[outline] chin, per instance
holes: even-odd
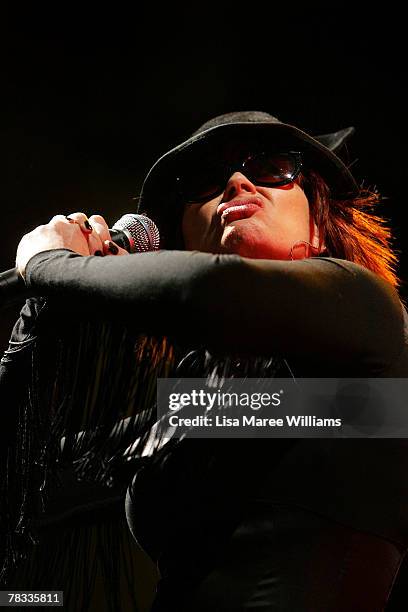
[[[222,246],[222,252],[225,253],[235,254],[239,255],[243,257],[256,258],[268,258],[267,251],[260,245],[256,243],[249,242],[238,238],[239,239],[230,240],[226,241]]]
[[[245,228],[230,225],[227,232],[224,233],[221,242],[221,252],[224,253],[236,254],[245,257],[263,259],[280,259],[271,247],[270,243],[267,243],[263,240],[257,239],[257,232],[254,232],[253,228]]]

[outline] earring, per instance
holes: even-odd
[[[300,244],[308,245],[310,248],[312,250],[318,253],[319,253],[319,247],[317,246],[312,245],[310,242],[301,240],[302,241],[298,241],[293,244],[290,251],[290,258],[293,262],[294,258],[293,255],[293,251],[297,244],[298,245],[302,245]],[[310,256],[310,254],[309,254],[305,256],[305,258]]]

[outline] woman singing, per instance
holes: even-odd
[[[239,378],[403,378],[408,375],[407,316],[397,291],[396,257],[390,247],[390,232],[383,219],[371,212],[380,196],[362,191],[339,156],[352,129],[315,138],[263,112],[241,112],[219,116],[202,126],[193,136],[161,157],[146,175],[139,208],[158,224],[162,241],[161,251],[130,255],[112,242],[107,223],[99,214],[88,217],[81,212],[57,216],[22,238],[17,251],[17,266],[31,293],[59,303],[64,310],[63,324],[75,327],[78,316],[120,322],[149,337],[163,337],[172,347],[173,360],[165,376]],[[408,445],[405,439],[320,438],[250,439],[192,439],[187,436],[148,451],[142,466],[127,477],[126,513],[130,531],[158,565],[161,577],[153,608],[155,612],[181,611],[379,612],[385,608],[408,545]],[[99,403],[101,410],[116,403],[112,398]]]

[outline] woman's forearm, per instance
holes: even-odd
[[[232,255],[214,255],[200,252],[164,251],[146,253],[117,258],[84,257],[63,249],[37,254],[27,264],[26,282],[30,289],[41,295],[59,296],[65,304],[137,325],[141,332],[172,335],[193,342],[204,342],[217,348],[261,354],[333,354],[342,359],[391,359],[401,351],[403,342],[401,305],[396,292],[376,275],[362,267],[347,261],[327,258],[312,258],[296,261],[254,260]]]

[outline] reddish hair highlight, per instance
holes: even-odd
[[[320,246],[324,245],[331,256],[348,260],[364,266],[384,279],[397,289],[401,283],[396,271],[398,263],[398,257],[392,246],[392,233],[387,220],[372,211],[381,200],[381,195],[375,191],[361,189],[357,195],[348,199],[336,199],[331,197],[329,187],[320,175],[313,171],[301,175],[299,182],[308,199],[311,213],[319,230]]]

